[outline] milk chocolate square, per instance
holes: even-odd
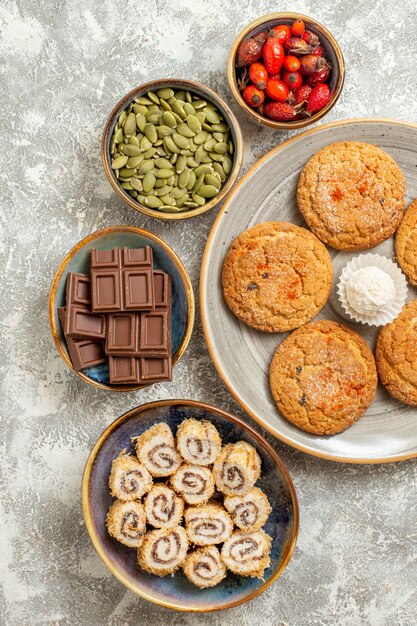
[[[140,320],[140,337],[139,348],[141,356],[164,356],[166,357],[170,355],[170,330],[168,325],[169,321],[168,311],[157,310],[159,311],[145,312],[141,313]]]
[[[105,339],[106,333],[106,319],[104,315],[99,315],[92,313],[85,307],[77,305],[70,305],[66,308],[65,321],[65,327],[64,332],[66,336],[75,339],[85,339],[99,341]]]
[[[108,355],[131,356],[137,356],[139,340],[139,315],[133,312],[123,312],[125,313],[108,314],[108,325],[106,343],[106,351]]]
[[[133,357],[109,356],[110,384],[121,384],[138,383],[140,382],[139,369],[139,359]]]
[[[132,266],[137,267],[144,267],[148,269],[152,267],[153,257],[153,252],[151,246],[145,246],[147,247],[135,249],[123,248],[122,253],[122,267],[128,267]]]
[[[123,269],[123,284],[124,306],[125,310],[148,310],[154,308],[154,297],[152,271],[151,269]]]
[[[66,284],[66,305],[75,304],[90,307],[91,301],[90,279],[88,275],[72,272],[68,274]]]
[[[123,310],[120,269],[114,270],[94,270],[91,275],[92,310],[95,312],[110,312]]]
[[[164,381],[168,381],[172,379],[172,367],[171,358],[165,357],[142,357],[140,360],[140,381],[150,383]]]
[[[87,368],[107,362],[107,358],[104,351],[104,344],[101,342],[97,342],[89,340],[77,340],[70,337],[65,337],[70,358],[75,371],[80,371]],[[64,331],[65,326],[66,310],[63,306],[58,309],[58,314],[61,325]]]
[[[113,269],[120,268],[120,251],[117,247],[112,250],[103,250],[91,249],[91,270],[96,269]]]
[[[164,272],[156,269],[153,273],[153,280],[154,292],[155,308],[162,307],[168,307],[169,302],[171,297],[171,277]]]

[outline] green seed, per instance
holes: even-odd
[[[193,114],[187,116],[186,121],[186,122],[189,127],[194,133],[198,133],[202,130],[200,121]]]
[[[202,125],[205,121],[205,115],[204,111],[197,111],[195,116],[199,121]]]
[[[178,147],[183,149],[187,149],[189,146],[189,142],[188,138],[176,132],[174,132],[172,136],[173,140]]]
[[[195,100],[193,101],[193,105],[196,110],[200,109],[206,106],[207,104],[208,103],[204,100],[198,99],[200,100]]]
[[[163,196],[159,196],[162,201],[164,204],[165,205],[175,205],[176,203],[175,199],[169,195],[165,195]]]
[[[159,99],[157,95],[150,91],[150,92],[147,93],[147,96],[149,99],[150,100],[156,104],[159,104]]]
[[[225,156],[222,163],[222,166],[225,173],[227,175],[229,174],[232,168],[232,160],[227,156]]]
[[[186,201],[185,203],[184,201],[184,206],[186,206],[188,208],[195,208],[199,205],[195,202],[191,201]]]
[[[171,106],[168,102],[163,99],[160,100],[160,101],[162,108],[166,111],[170,111],[172,110]]]
[[[145,205],[151,208],[158,208],[162,206],[163,204],[161,200],[155,196],[154,195],[150,195],[144,198]]]
[[[185,91],[177,91],[175,94],[175,98],[180,101],[185,102],[186,98],[185,95]]]
[[[162,115],[159,112],[155,111],[151,112],[146,116],[147,121],[150,123],[155,124],[159,124],[160,115]]]
[[[136,198],[138,196],[138,192],[135,190],[128,190],[128,194],[134,198]]]
[[[166,179],[172,176],[172,171],[171,169],[167,169],[161,168],[162,169],[158,169],[154,170],[154,173],[157,178],[162,178]]]
[[[188,157],[193,155],[192,151],[189,149],[181,149],[181,155]]]
[[[178,207],[166,205],[163,205],[158,207],[159,210],[168,213],[176,213],[180,212],[180,208]]]
[[[182,122],[182,119],[178,114],[173,111],[171,112],[175,119],[177,124]]]
[[[178,156],[178,155],[179,154],[175,153],[171,155],[170,159],[169,159],[171,164],[175,164],[177,160]]]
[[[196,193],[193,193],[192,195],[193,201],[197,203],[199,206],[203,206],[205,204],[206,200],[205,198]]]
[[[160,138],[164,138],[166,136],[170,135],[174,132],[172,128],[166,125],[161,125],[157,127],[157,131],[158,135]]]
[[[168,195],[172,190],[174,188],[170,185],[165,184],[161,187],[157,187],[155,184],[155,190],[154,192],[156,196],[160,197]],[[161,179],[160,179],[156,182],[165,182],[165,180]]]
[[[173,186],[177,183],[177,179],[174,177],[177,175],[171,175],[170,177],[166,179],[166,183]]]
[[[213,123],[213,125],[212,127],[214,131],[223,132],[224,132],[228,131],[228,127],[226,123],[221,122],[219,123]]]
[[[149,112],[158,112],[160,115],[162,112],[162,111],[160,107],[156,104],[153,104],[148,107]]]
[[[187,116],[191,115],[195,115],[196,111],[193,105],[188,102],[186,102],[183,107],[185,112],[187,115]]]
[[[133,189],[134,189],[137,191],[141,192],[145,189],[143,187],[143,182],[137,178],[136,177],[132,177],[130,181],[130,183]]]
[[[123,141],[123,129],[119,128],[115,133],[114,138],[116,144],[122,143]]]
[[[219,132],[213,132],[213,136],[216,140],[216,142],[223,142],[224,138],[224,134]]]
[[[127,112],[125,111],[121,111],[123,112],[119,115],[118,122],[119,126],[122,127],[125,122],[127,117]]]
[[[202,128],[209,132],[212,132],[212,128],[211,125],[205,122],[202,122]]]
[[[216,153],[224,155],[225,154],[228,152],[228,148],[229,148],[228,144],[224,142],[219,142],[221,143],[217,143],[214,147],[214,150]]]
[[[189,103],[193,102],[192,101],[192,96],[190,92],[188,91],[185,92],[186,101]]]
[[[215,187],[216,186],[203,184],[198,190],[199,195],[200,195],[205,198],[209,198],[213,197],[218,193],[218,189]]]
[[[146,137],[151,143],[152,144],[156,141],[157,141],[158,137],[156,129],[153,123],[147,123],[144,129],[144,133]]]
[[[176,186],[169,192],[172,197],[173,198],[177,200],[178,199],[183,197],[187,192],[186,188],[181,188]]]
[[[219,177],[215,175],[211,174],[205,174],[204,177],[204,182],[208,185],[210,185],[216,187],[218,191],[219,190],[221,186],[221,181]]]
[[[145,196],[140,194],[140,196],[138,193],[137,200],[138,202],[142,204],[144,204],[145,198]]]
[[[111,166],[112,169],[119,169],[125,166],[128,160],[128,156],[120,156],[118,157],[112,161]]]
[[[140,149],[144,152],[150,148],[152,147],[152,143],[150,142],[146,136],[144,136],[140,141]]]
[[[164,111],[162,115],[162,118],[165,125],[171,128],[175,128],[177,124],[177,121],[172,112],[168,111]]]
[[[128,143],[131,145],[139,146],[139,140],[136,135],[132,135],[129,139]]]
[[[204,144],[208,137],[208,135],[207,131],[203,130],[201,130],[193,139],[194,143],[198,145]]]
[[[119,170],[119,177],[126,178],[130,178],[135,172],[135,170],[134,169],[126,168],[124,167]]]
[[[143,114],[143,115],[147,113],[148,109],[146,106],[134,103],[132,109],[135,114]]]
[[[146,192],[152,191],[150,190],[154,188],[154,187],[156,180],[156,178],[153,172],[154,171],[150,171],[145,174],[145,175],[143,179],[143,191]]]
[[[162,88],[156,92],[159,98],[166,100],[174,96],[174,91],[170,88]]]
[[[188,157],[186,157],[186,162],[188,167],[194,169],[198,164],[194,157],[190,156]]]
[[[229,141],[229,153],[232,155],[234,151],[234,146],[232,141]]]
[[[190,138],[189,145],[189,150],[193,153],[195,153],[198,147],[195,143],[192,138]]]
[[[146,105],[151,105],[152,103],[152,101],[150,99],[143,96],[141,96],[134,99],[137,104]]]
[[[177,132],[182,135],[188,138],[194,137],[196,133],[184,122],[181,122],[177,127]]]
[[[224,155],[219,154],[215,152],[209,152],[209,155],[211,159],[215,161],[222,162],[224,158]]]
[[[172,169],[172,165],[168,159],[164,158],[159,158],[155,160],[155,164],[157,168],[159,168]]]
[[[195,168],[194,172],[196,176],[200,176],[202,174],[209,174],[213,173],[213,169],[211,166],[207,165],[199,165],[199,166]]]
[[[139,155],[141,151],[139,147],[135,145],[127,144],[128,145],[124,145],[123,150],[124,154],[130,156],[137,156]]]
[[[192,191],[195,193],[197,193],[204,182],[204,179],[205,175],[203,174],[201,174],[197,179],[193,187]]]
[[[207,158],[208,153],[207,152],[204,148],[203,145],[200,145],[195,153],[195,160],[197,165],[201,163],[206,156]]]
[[[152,160],[144,160],[141,164],[139,168],[139,173],[140,175],[144,175],[154,168],[154,161]]]
[[[130,182],[122,182],[121,185],[122,188],[128,191],[134,190],[133,189],[133,187]]]
[[[186,165],[186,157],[182,155],[179,155],[176,162],[176,170],[177,174],[179,174],[185,169]]]
[[[208,152],[209,152],[213,151],[215,144],[216,146],[216,141],[214,138],[210,136],[204,144],[204,149]]]
[[[139,113],[139,114],[136,115],[136,124],[138,128],[141,133],[144,131],[145,126],[147,122],[146,118],[144,114]]]
[[[190,170],[189,179],[188,183],[187,184],[187,188],[190,192],[193,187],[194,187],[196,180],[196,176],[194,172],[195,171]]]
[[[153,147],[149,148],[149,149],[142,153],[145,159],[149,159],[154,156],[155,152],[156,154],[156,149]]]
[[[188,185],[190,177],[190,171],[187,167],[179,174],[178,179],[178,187],[181,189],[185,188]]]
[[[180,149],[176,144],[171,136],[167,136],[165,137],[164,138],[164,145],[167,150],[171,152],[179,153]],[[172,133],[172,129],[170,129],[171,131]]]
[[[127,117],[123,128],[124,134],[124,135],[128,137],[134,134],[136,130],[136,117],[134,113],[129,113]]]
[[[172,111],[175,112],[183,121],[186,117],[186,114],[183,107],[179,101],[177,99],[172,106]]]

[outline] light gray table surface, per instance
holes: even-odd
[[[343,96],[325,121],[359,116],[416,119],[417,14],[415,1],[299,0],[282,4],[266,0],[159,0],[2,0],[0,7],[0,43],[1,205],[1,422],[0,578],[4,589],[0,602],[1,625],[72,625],[303,626],[415,626],[417,622],[417,464],[415,460],[384,466],[350,466],[315,459],[268,437],[290,470],[299,496],[302,526],[294,556],[282,577],[266,593],[246,605],[217,614],[180,614],[154,606],[127,591],[105,568],[90,543],[81,514],[80,495],[81,476],[89,452],[102,430],[127,409],[150,400],[177,397],[203,400],[243,416],[216,373],[204,342],[199,310],[191,343],[170,384],[157,385],[138,393],[113,395],[90,387],[70,373],[54,348],[48,327],[47,302],[52,276],[65,253],[80,239],[95,230],[109,225],[128,224],[155,231],[178,251],[191,276],[197,297],[201,257],[216,211],[190,221],[167,223],[142,216],[124,205],[113,192],[104,175],[100,158],[100,140],[104,122],[115,102],[132,87],[159,76],[176,76],[200,80],[223,95],[237,114],[245,136],[244,170],[289,135],[252,125],[232,101],[225,74],[228,50],[237,33],[252,19],[275,10],[294,10],[313,16],[329,27],[342,46],[348,68]]]

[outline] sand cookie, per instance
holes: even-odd
[[[417,198],[408,207],[396,233],[395,242],[395,249],[397,260],[402,269],[407,276],[412,285],[417,286]]]
[[[149,492],[153,483],[152,477],[146,468],[134,457],[127,455],[121,455],[112,461],[112,467],[109,482],[110,491],[112,496],[124,500],[140,499],[145,494]]]
[[[348,141],[332,144],[318,151],[307,163],[300,175],[297,192],[298,206],[311,230],[325,243],[339,250],[359,250],[371,248],[383,241],[394,233],[402,218],[404,205],[405,181],[404,175],[392,157],[376,146],[360,142]]]
[[[392,323],[388,324],[381,329],[377,341],[375,355],[378,372],[381,382],[392,396],[404,403],[417,407],[417,300],[414,300],[405,305],[401,313]]]
[[[231,535],[233,528],[233,523],[231,517],[223,507],[214,503],[203,505],[190,507],[185,511],[184,518],[187,535],[192,543],[199,546],[205,546],[215,544],[222,543]]]
[[[169,529],[160,529],[148,532],[145,536],[142,546],[138,549],[138,563],[142,569],[152,574],[163,577],[176,571],[183,563],[186,557],[188,548],[188,540],[184,528],[179,526]]]
[[[183,497],[186,503],[191,504],[199,504],[207,502],[214,493],[214,482],[212,472],[208,467],[188,464],[184,463],[175,473],[172,477],[171,482],[173,489]]]
[[[161,477],[173,474],[178,468],[182,459],[175,447],[175,441],[171,430],[167,424],[163,423],[158,423],[148,429],[136,439],[136,453],[140,462],[143,464],[154,477]]]
[[[287,331],[299,327],[314,317],[326,303],[330,292],[332,280],[332,266],[330,256],[324,245],[309,231],[287,222],[267,222],[256,226],[244,232],[235,239],[228,251],[223,264],[222,275],[222,282],[225,301],[233,313],[241,320],[250,326],[262,331],[273,332]]]
[[[213,424],[206,420],[198,420],[191,418],[183,421],[178,428],[176,433],[178,450],[185,461],[191,464],[200,465],[209,465],[213,463],[220,452],[221,446],[221,439],[217,430]]]
[[[137,501],[126,501],[116,500],[111,507],[106,518],[106,523],[109,534],[128,547],[137,548],[141,546],[146,532],[146,516],[142,504]]]
[[[262,577],[265,569],[270,566],[270,555],[272,539],[269,535],[262,530],[249,533],[234,532],[231,536],[224,544],[221,550],[221,556],[227,567],[231,571],[242,576]]]
[[[228,495],[243,495],[253,486],[260,476],[261,466],[261,460],[255,448],[245,441],[237,441],[239,442],[227,444],[223,449],[213,466],[213,475],[217,488],[222,492]]]
[[[266,522],[271,511],[272,510],[267,497],[261,489],[254,487],[242,496],[227,496],[224,500],[224,506],[231,516],[233,521],[236,526],[245,532],[251,532],[259,530]]]
[[[188,554],[184,565],[183,570],[188,579],[199,588],[208,588],[217,585],[226,575],[226,567],[221,558],[219,550],[216,546],[212,545],[203,548],[199,548]]]
[[[184,503],[182,499],[178,497],[172,489],[161,483],[157,483],[153,487],[144,500],[144,508],[148,524],[158,528],[169,528],[178,525],[181,521],[183,515]]]
[[[366,342],[356,333],[343,325],[330,321],[318,321],[306,325],[289,335],[277,348],[270,367],[270,384],[273,396],[282,415],[291,422],[305,431],[320,435],[330,435],[343,431],[361,417],[373,400],[377,385],[377,376],[374,358]]]

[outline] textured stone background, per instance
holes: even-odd
[[[53,274],[64,254],[81,238],[99,228],[123,222],[153,230],[179,251],[192,277],[196,293],[202,252],[215,212],[190,221],[169,224],[147,218],[124,206],[112,191],[102,171],[99,148],[103,124],[114,103],[131,88],[154,77],[175,75],[199,80],[213,87],[231,103],[225,72],[228,50],[239,29],[258,16],[276,10],[298,10],[325,23],[339,40],[347,61],[347,81],[341,100],[325,121],[364,115],[415,120],[417,36],[415,0],[360,2],[356,0],[297,0],[280,5],[269,0],[172,0],[2,0],[0,8],[0,113],[3,147],[0,153],[1,202],[1,375],[2,379],[0,557],[3,595],[0,599],[0,623],[10,625],[172,625],[202,626],[226,624],[233,626],[414,626],[417,622],[417,530],[416,526],[417,466],[415,460],[387,466],[348,466],[314,459],[274,441],[294,480],[301,504],[301,530],[295,554],[282,578],[259,599],[224,613],[208,615],[175,614],[147,603],[129,592],[108,573],[91,546],[83,523],[80,501],[81,475],[90,449],[105,426],[134,405],[159,398],[177,397],[201,399],[242,415],[217,376],[205,346],[198,314],[191,346],[175,372],[175,382],[134,394],[118,396],[88,387],[68,371],[52,344],[47,321],[47,297]],[[245,168],[287,136],[254,126],[238,113],[246,140]]]

